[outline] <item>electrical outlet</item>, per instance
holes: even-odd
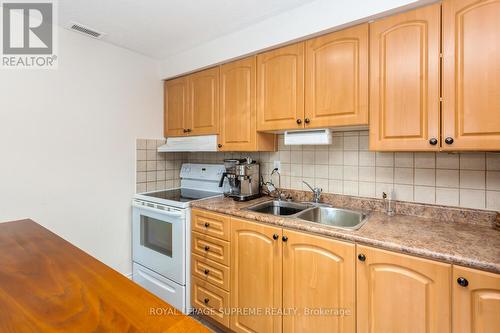
[[[277,167],[278,171],[279,172],[281,173],[281,162],[279,161],[274,161],[274,167],[272,168],[276,169]]]

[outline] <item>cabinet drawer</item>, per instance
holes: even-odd
[[[197,254],[204,258],[207,258],[227,266],[229,265],[230,254],[229,253],[229,242],[195,232],[192,232],[192,253]]]
[[[229,293],[218,288],[205,281],[203,281],[193,276],[192,281],[192,304],[194,308],[200,309],[199,313],[208,316],[229,328],[229,317],[220,310],[229,308]]]
[[[200,233],[218,238],[229,241],[230,223],[230,217],[222,214],[215,213],[199,210],[194,209],[192,212],[192,230]]]
[[[204,281],[210,282],[212,284],[229,292],[230,276],[230,272],[229,268],[225,266],[208,259],[195,254],[192,254],[192,264],[191,273],[196,277]]]

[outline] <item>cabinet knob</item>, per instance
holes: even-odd
[[[191,129],[187,129],[188,134],[189,133],[193,131]]]
[[[208,304],[209,303],[209,299],[207,298],[205,298],[204,301],[205,304]]]
[[[305,120],[304,120],[306,124],[310,123],[310,119],[309,118],[305,118]]]
[[[460,286],[465,287],[467,287],[469,283],[467,279],[462,277],[459,277],[457,280],[457,282]]]
[[[206,246],[204,247],[205,251],[209,251],[210,247],[208,246]]]
[[[302,120],[301,119],[297,119],[296,122],[297,124],[301,124],[302,122]]]
[[[359,254],[358,257],[359,260],[363,262],[366,260],[366,256],[363,254]]]
[[[207,229],[210,225],[207,221],[204,225]]]
[[[453,144],[454,140],[452,137],[448,137],[445,139],[445,143],[448,144]]]
[[[187,129],[183,129],[183,133],[187,133],[189,131]]]
[[[273,237],[274,240],[278,240],[279,236],[278,234],[274,234]]]
[[[288,238],[287,236],[282,236],[282,240],[283,242],[287,242]]]
[[[218,144],[218,148],[222,148],[224,146],[222,144]]]
[[[433,145],[437,145],[438,141],[436,138],[431,138],[429,141],[430,144]]]
[[[207,269],[205,269],[204,272],[205,275],[208,275],[209,274],[209,270]]]

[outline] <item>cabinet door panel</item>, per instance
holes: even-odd
[[[258,89],[257,106],[257,129],[261,131],[272,130],[278,130],[298,128],[303,128],[304,104],[304,43],[299,43],[280,48],[257,55],[258,80],[257,89]],[[297,125],[297,119],[301,119],[301,123]]]
[[[257,133],[256,128],[257,119],[256,114],[256,56],[251,57],[227,64],[221,66],[220,83],[220,130],[219,143],[223,146],[219,147],[221,151],[254,151],[275,150],[275,137],[273,134]]]
[[[164,86],[164,133],[165,137],[178,136],[184,135],[184,131],[186,124],[185,116],[188,109],[188,102],[187,81],[185,77],[181,77],[181,78],[165,81]]]
[[[305,123],[305,128],[357,125],[368,125],[368,23],[336,32],[306,41],[305,117],[309,119],[310,123]]]
[[[443,144],[443,150],[500,150],[500,40],[499,36],[500,28],[500,1],[454,0],[444,0],[443,6],[443,138],[450,137],[455,141],[451,144]]]
[[[451,316],[450,312],[451,294],[450,288],[451,265],[445,264],[362,246],[357,246],[357,253],[365,255],[365,261],[357,261],[357,332],[362,333],[368,332],[373,333],[383,332],[390,333],[406,332],[411,333],[445,333],[451,331]]]
[[[454,333],[462,333],[497,332],[500,328],[500,275],[462,267],[453,266],[453,329]],[[468,285],[464,287],[457,283],[457,278],[464,278],[468,281]]]
[[[188,76],[189,88],[189,114],[188,112],[189,135],[195,135],[218,134],[219,126],[219,67],[209,69],[195,73]]]
[[[236,309],[248,309],[252,311],[263,311],[259,313],[236,313],[231,316],[231,329],[237,332],[281,332],[282,317],[277,313],[273,315],[265,312],[271,310],[280,311],[282,306],[282,254],[281,229],[269,226],[257,224],[240,219],[232,218],[231,223],[231,249],[232,253],[231,268],[231,308]],[[274,234],[278,235],[278,240],[273,239]]]
[[[440,49],[440,3],[386,18],[375,22],[370,25],[370,149],[376,150],[414,151],[431,150],[439,150],[439,144],[431,145],[429,141],[432,137],[439,140],[439,94],[440,90],[439,73]]]
[[[283,319],[283,332],[309,332],[313,333],[330,332],[346,333],[355,331],[355,245],[284,229],[283,234],[288,237],[288,241],[283,244],[283,309],[295,309],[298,313],[284,314]],[[312,309],[319,311],[324,310],[323,314],[318,312],[308,313]]]

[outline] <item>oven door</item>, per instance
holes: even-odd
[[[132,241],[133,261],[153,271],[182,285],[185,285],[186,278],[185,274],[186,264],[186,257],[185,248],[186,238],[185,223],[186,215],[184,211],[185,210],[161,206],[156,204],[142,203],[133,202],[132,237]]]

